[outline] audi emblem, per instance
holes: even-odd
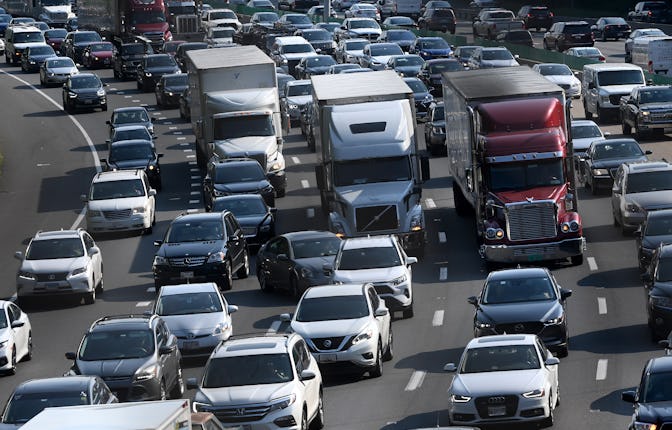
[[[328,339],[323,342],[323,346],[326,348],[330,348],[332,344],[331,340]]]
[[[489,397],[487,402],[489,403],[487,404],[498,404],[505,403],[506,400],[504,396],[496,396],[494,397]]]
[[[49,280],[55,280],[55,276],[54,274],[50,274],[48,277]]]
[[[516,324],[514,327],[514,331],[519,333],[524,331],[525,328],[523,324]]]

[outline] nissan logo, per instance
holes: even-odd
[[[498,396],[494,397],[489,397],[488,400],[488,404],[498,404],[505,403],[506,400],[504,396]]]
[[[332,344],[331,340],[328,339],[323,342],[323,346],[326,348],[330,348]]]
[[[514,326],[514,331],[519,333],[524,331],[525,328],[524,325],[519,323]]]

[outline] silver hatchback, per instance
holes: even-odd
[[[45,87],[53,85],[61,85],[71,76],[79,73],[79,71],[72,59],[68,57],[55,57],[46,59],[42,64],[39,70],[41,86]]]

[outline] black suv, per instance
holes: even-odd
[[[62,94],[63,107],[66,112],[73,113],[79,108],[93,109],[98,107],[107,112],[107,100],[105,88],[107,84],[103,84],[97,75],[92,73],[80,73],[75,75],[71,75],[63,85]]]
[[[672,244],[666,244],[662,243],[654,252],[651,258],[651,262],[647,270],[642,276],[645,283],[645,287],[647,298],[647,304],[648,326],[650,330],[652,340],[658,341],[666,338],[672,329]]]
[[[158,315],[120,315],[104,317],[95,321],[84,336],[79,346],[78,352],[66,352],[66,358],[75,361],[67,375],[96,375],[101,377],[120,401],[164,400],[169,397],[178,399],[185,393],[180,362],[181,355],[177,347],[177,339],[168,329],[164,321]]]
[[[163,157],[163,153],[156,153],[155,146],[152,140],[146,140],[137,139],[133,140],[125,140],[109,143],[109,154],[107,159],[101,159],[100,162],[106,164],[108,170],[129,170],[144,169],[152,188],[158,190],[162,189],[161,171],[160,167],[159,158]]]
[[[542,28],[549,30],[553,24],[553,13],[545,6],[537,6],[525,5],[520,8],[517,14],[517,18],[523,21],[526,29],[536,29],[537,32]]]
[[[180,69],[172,55],[166,54],[145,55],[138,66],[136,74],[137,82],[137,88],[145,92],[154,91],[158,81],[163,75],[179,73]]]
[[[444,8],[439,8],[437,9],[427,9],[423,15],[418,19],[418,26],[420,30],[440,31],[449,32],[454,35],[456,31],[456,21],[454,12],[452,9]]]
[[[549,50],[554,49],[560,52],[572,47],[590,47],[594,46],[594,40],[591,27],[586,21],[573,21],[569,22],[558,22],[553,24],[549,30],[545,34],[543,38],[543,48]]]
[[[672,357],[666,356],[649,359],[644,367],[639,385],[635,391],[624,391],[621,395],[622,400],[634,404],[634,410],[630,429],[655,429],[660,428],[665,429],[670,426],[664,423],[670,423],[670,415],[669,408],[672,401]],[[639,424],[635,427],[634,422]]]
[[[136,76],[138,66],[144,55],[153,53],[153,49],[150,44],[136,42],[131,43],[116,44],[113,52],[112,63],[114,77],[118,79],[128,79]]]
[[[162,285],[189,282],[214,282],[224,291],[232,288],[234,271],[239,279],[249,276],[249,254],[243,230],[231,212],[224,212],[188,214],[178,216],[171,224],[163,240],[153,242],[159,249],[154,257],[153,266],[154,281],[157,294]]]
[[[62,55],[70,57],[75,63],[80,64],[82,63],[82,55],[84,50],[89,44],[102,41],[101,35],[94,31],[75,31],[73,32],[69,32],[62,43],[60,49]]]
[[[206,210],[211,210],[213,200],[217,197],[235,194],[243,194],[256,193],[262,195],[268,206],[275,207],[275,190],[268,180],[266,174],[258,161],[247,158],[240,158],[218,159],[213,157],[208,164],[206,170],[206,176],[203,182],[203,193]]]

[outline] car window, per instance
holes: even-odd
[[[377,294],[373,288],[368,288],[367,291],[372,309],[374,310],[374,312],[379,308],[380,304],[380,300]]]
[[[291,381],[294,375],[290,358],[286,352],[276,354],[264,354],[222,357],[210,359],[206,368],[202,384],[204,388],[217,388],[239,386],[246,386],[262,384],[277,384]]]
[[[8,306],[10,324],[15,321],[19,320],[21,316],[21,310],[16,306],[10,303]]]
[[[49,239],[33,240],[30,245],[26,255],[26,260],[41,260],[48,259],[71,258],[76,258],[84,256],[84,251],[81,240],[78,238],[64,238],[60,239]]]
[[[397,250],[391,246],[384,246],[380,247],[358,248],[343,250],[339,260],[338,270],[362,270],[374,268],[390,267],[399,266],[401,263]]]
[[[94,241],[89,234],[85,233],[84,232],[83,237],[84,243],[87,250],[87,252],[93,247],[95,246],[95,242]]]
[[[235,237],[237,230],[236,226],[228,216],[224,220],[226,232],[227,237],[231,237],[229,238]]]
[[[295,369],[297,374],[300,374],[304,367],[303,366],[302,356],[301,349],[299,343],[300,342],[297,342],[292,349],[292,355],[294,362]]]

